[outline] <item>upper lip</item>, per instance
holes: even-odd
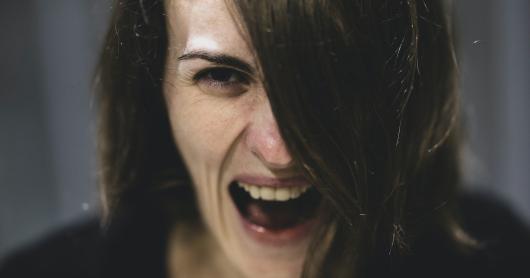
[[[255,175],[239,175],[235,177],[235,181],[241,182],[243,183],[257,185],[261,186],[278,187],[304,186],[309,185],[309,181],[302,176],[296,176],[288,177],[284,178],[270,177]]]

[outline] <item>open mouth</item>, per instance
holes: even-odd
[[[302,226],[316,217],[317,211],[321,200],[321,196],[314,187],[306,185],[302,186],[287,186],[277,187],[253,185],[235,181],[229,185],[229,189],[232,199],[243,219],[247,222],[268,232],[277,233],[288,230],[292,230]]]

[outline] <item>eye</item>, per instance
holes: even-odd
[[[217,67],[213,68],[209,68],[202,70],[196,74],[193,78],[197,84],[203,91],[214,94],[237,95],[246,91],[250,82],[249,77],[243,72],[227,67]]]

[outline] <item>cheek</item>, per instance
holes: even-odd
[[[234,99],[229,99],[206,95],[196,88],[177,88],[165,95],[173,133],[176,144],[193,178],[198,184],[202,184],[201,179],[218,175],[223,162],[230,151],[232,145],[236,142],[238,135],[244,128],[245,110],[243,104]]]
[[[191,88],[175,88],[165,96],[173,134],[176,145],[186,165],[193,182],[198,200],[199,210],[211,230],[216,231],[215,235],[225,239],[228,233],[226,227],[225,215],[223,214],[228,198],[227,191],[223,190],[230,176],[226,166],[231,161],[230,156],[232,148],[237,142],[238,135],[245,129],[247,116],[243,104],[231,99],[226,99],[205,95],[200,90]]]

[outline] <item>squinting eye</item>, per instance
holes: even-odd
[[[243,73],[237,70],[225,67],[217,67],[205,69],[196,74],[193,79],[194,79],[200,88],[204,91],[215,94],[220,94],[235,95],[240,94],[247,90],[249,83],[249,78]]]

